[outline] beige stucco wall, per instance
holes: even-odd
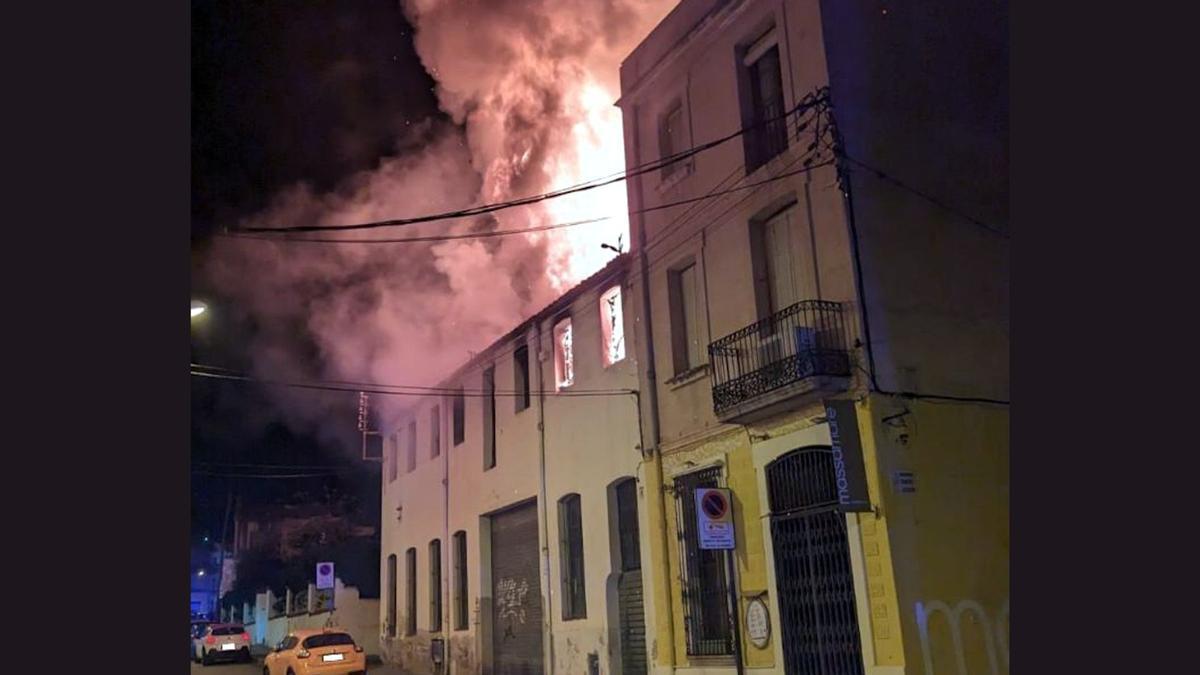
[[[345,585],[340,578],[335,580],[334,598],[335,608],[332,612],[277,617],[267,621],[264,642],[269,648],[275,646],[292,630],[319,628],[334,626],[348,632],[367,654],[375,655],[380,653],[379,642],[380,600],[361,598],[356,587]]]

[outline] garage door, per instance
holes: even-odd
[[[491,535],[493,595],[493,659],[495,675],[539,675],[543,672],[542,659],[542,613],[538,566],[538,526],[536,503],[530,503],[493,516],[491,520]]]

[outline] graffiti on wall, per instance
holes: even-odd
[[[949,631],[952,652],[955,660],[953,675],[1001,675],[1009,671],[1009,600],[1005,600],[993,619],[979,602],[965,598],[952,607],[941,601],[935,600],[916,603],[915,610],[924,664],[924,675],[950,675],[946,665],[939,671],[934,671],[933,652],[929,628],[930,619],[940,614],[944,617]],[[968,672],[967,655],[963,639],[963,621],[969,617],[978,622],[989,669],[987,674]]]
[[[520,624],[526,623],[525,599],[529,591],[528,581],[522,578],[519,582],[512,578],[503,578],[497,585],[498,596],[496,600],[497,614],[501,620],[511,619]]]

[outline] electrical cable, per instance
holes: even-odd
[[[738,166],[705,195],[698,197],[654,206],[637,212],[654,211],[682,205],[693,204],[745,190],[753,190],[782,179],[805,173],[830,165],[831,160],[810,166],[813,157],[798,156],[781,168],[783,173],[751,184],[737,185],[752,175],[743,173],[744,165]],[[396,392],[397,395],[457,395],[461,390],[450,387],[430,387],[414,385],[387,385],[340,380],[321,380],[325,383],[362,387],[392,387],[417,391]],[[690,208],[670,222],[665,230],[648,243],[647,251],[654,248],[716,203],[715,202]],[[811,122],[816,121],[819,135],[821,109],[817,109],[815,118],[795,121],[796,133],[808,127]],[[583,391],[572,395],[626,395],[630,392]],[[214,366],[192,364],[193,368],[221,371],[241,375],[235,371]],[[729,205],[716,220],[746,201],[753,193]],[[493,393],[497,396],[525,396],[524,392],[499,390]],[[742,177],[734,182],[734,187],[723,190],[716,190],[740,172]],[[484,390],[465,390],[461,392],[474,398],[489,395]],[[491,358],[502,358],[516,351],[515,347],[491,354]],[[807,159],[806,166],[800,169],[788,171],[793,165]],[[633,269],[626,279],[631,282],[638,276]],[[293,240],[289,238],[262,237],[279,241]],[[546,392],[552,395],[570,395],[560,391]],[[819,137],[808,147],[811,152]],[[363,240],[346,240],[352,243]],[[538,393],[531,391],[529,395]]]
[[[853,157],[842,150],[837,155],[873,173],[879,178],[922,198],[932,204],[1006,240],[1011,238],[1010,234],[1001,229],[983,222],[963,212],[924,192],[905,183],[881,170]]]
[[[348,244],[411,243],[487,238],[553,230],[595,223],[613,219],[611,215],[591,219],[525,228],[488,232],[445,235],[432,235],[402,238],[368,239],[314,238],[306,237],[272,236],[245,234],[239,232],[217,233],[221,237],[262,241]],[[785,174],[781,174],[753,184],[735,187],[719,191],[714,190],[702,196],[657,205],[628,212],[628,216],[657,211],[716,198],[729,194],[767,184],[809,171],[828,164],[821,164]],[[719,186],[744,169],[742,164],[717,184]],[[804,128],[812,120],[796,120],[797,133]],[[793,123],[790,117],[784,124]],[[749,176],[743,175],[743,180]]]
[[[450,387],[419,385],[378,383],[344,380],[323,379],[310,382],[315,384],[330,385],[341,385],[357,387],[398,389],[411,390],[422,393],[435,394],[453,394],[462,393],[482,395],[494,394],[503,395],[523,396],[526,392],[515,390],[494,390],[490,392],[482,389],[466,389],[455,387]],[[193,374],[204,375],[209,373],[202,373],[197,371],[212,371],[229,375],[231,379],[255,380],[255,377],[235,370],[214,366],[194,363],[190,366],[193,370]],[[575,393],[627,395],[631,390],[611,389],[597,389],[593,390],[571,390]],[[538,390],[531,390],[530,394],[539,394]]]
[[[221,380],[253,383],[263,385],[336,392],[361,393],[395,396],[413,396],[420,397],[441,394],[474,398],[490,396],[524,396],[524,392],[511,392],[513,393],[441,389],[420,389],[399,385],[367,385],[351,387],[311,382],[291,382],[258,378],[247,376],[215,373],[192,370],[190,374],[194,376]],[[559,397],[625,396],[634,394],[634,390],[573,390],[541,391],[531,390],[530,394],[540,394]],[[400,391],[379,388],[388,386],[414,390]]]
[[[478,239],[554,230],[591,224],[613,219],[612,215],[590,219],[518,229],[450,235],[433,235],[402,238],[374,239],[352,239],[268,236],[250,234],[226,233],[216,233],[217,236],[233,239],[241,239],[289,243],[294,242],[351,244],[380,243],[410,243],[444,241],[468,239]]]
[[[339,474],[329,473],[302,473],[280,474],[254,474],[224,473],[210,472],[198,470],[192,470],[191,474],[211,477],[226,478],[251,479],[288,479],[311,478],[323,478],[334,477]]]
[[[760,121],[719,138],[632,169],[628,169],[605,179],[595,179],[557,190],[537,195],[458,210],[413,217],[346,225],[309,225],[278,227],[241,227],[228,230],[232,232],[252,232],[275,233],[358,230],[402,226],[488,214],[507,209],[536,203],[616,183],[660,169],[721,145],[748,132],[780,120],[786,120],[791,116],[810,107],[814,107],[826,98],[826,93],[819,96],[808,98],[780,116]]]
[[[237,463],[227,462],[217,462],[195,461],[192,463],[197,466],[210,467],[231,467],[244,468],[308,470],[334,470],[336,471],[354,469],[354,467],[331,465],[276,464]]]

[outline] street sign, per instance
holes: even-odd
[[[316,589],[330,589],[334,588],[335,582],[334,567],[334,563],[330,562],[319,562],[316,567]]]
[[[825,404],[829,429],[839,507],[843,512],[868,512],[872,510],[871,502],[868,494],[861,441],[859,434],[856,409],[853,401],[845,400],[826,400]]]
[[[699,536],[699,547],[703,550],[731,550],[735,548],[734,526],[732,516],[732,504],[729,490],[722,488],[696,488],[695,493],[697,520],[697,529]]]

